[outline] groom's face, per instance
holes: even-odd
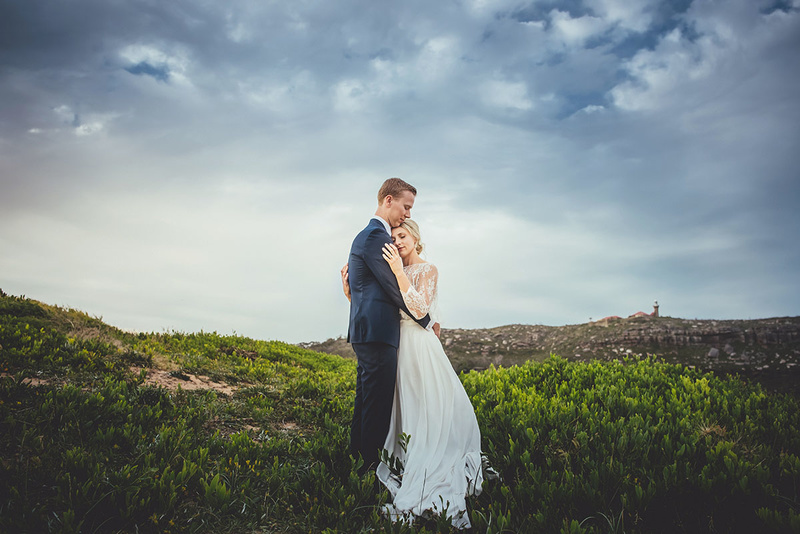
[[[411,217],[411,212],[415,199],[415,195],[407,190],[402,192],[396,197],[387,197],[389,211],[388,216],[388,221],[391,227],[396,227],[403,223],[405,219]]]

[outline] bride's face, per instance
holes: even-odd
[[[393,243],[398,249],[401,258],[405,258],[415,250],[416,242],[408,231],[401,226],[393,229],[392,234]]]

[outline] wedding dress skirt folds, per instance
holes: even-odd
[[[438,338],[432,331],[424,329],[403,312],[400,330],[400,340],[397,358],[397,373],[393,409],[385,449],[404,464],[401,478],[394,476],[388,466],[381,462],[377,469],[377,476],[392,494],[392,504],[386,507],[394,519],[413,521],[414,516],[447,513],[457,528],[470,528],[466,507],[466,496],[480,494],[483,477],[481,467],[481,437],[473,407]],[[400,446],[399,441],[402,433],[410,436],[406,451]],[[406,268],[407,275],[414,280],[408,269],[417,266],[413,265]],[[431,305],[435,305],[435,293],[429,301]]]

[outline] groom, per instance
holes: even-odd
[[[382,258],[382,247],[391,241],[391,228],[399,226],[410,215],[417,189],[399,178],[390,178],[384,182],[378,194],[378,209],[368,225],[354,239],[349,256],[348,271],[351,299],[348,338],[358,358],[356,395],[351,432],[350,452],[356,458],[360,453],[365,461],[361,472],[377,467],[379,450],[383,449],[390,422],[394,396],[400,326],[399,308],[407,312],[396,278],[387,262]],[[427,328],[430,319],[427,314],[418,323]]]

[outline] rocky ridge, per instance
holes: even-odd
[[[484,329],[442,329],[441,341],[455,370],[485,369],[492,365],[510,366],[530,360],[542,360],[553,354],[579,361],[618,359],[627,355],[654,355],[666,361],[725,373],[760,374],[779,373],[800,376],[800,317],[786,317],[750,320],[706,320],[665,317],[642,316],[625,319],[608,319],[577,325],[555,326],[514,324]],[[356,356],[343,338],[335,338],[319,343],[301,343],[304,347],[348,357]]]

